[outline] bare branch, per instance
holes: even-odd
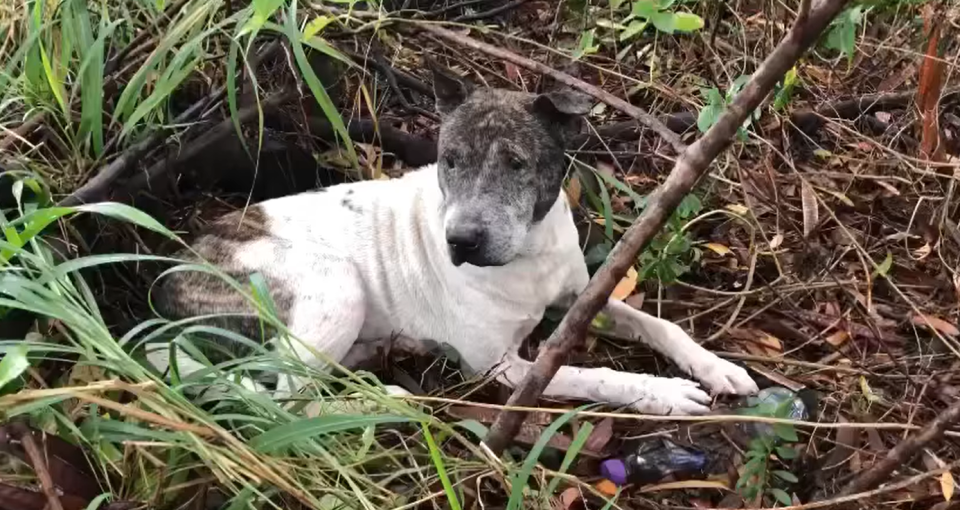
[[[931,442],[940,438],[948,427],[960,420],[960,399],[952,404],[913,436],[901,442],[897,446],[890,450],[884,458],[867,469],[861,472],[841,491],[840,496],[845,496],[869,490],[875,487],[885,480],[896,469],[907,465],[911,459]]]
[[[804,23],[795,23],[785,37],[752,76],[750,80],[707,133],[682,153],[664,184],[655,192],[641,215],[626,232],[548,340],[527,375],[514,391],[507,404],[511,406],[529,406],[535,403],[567,357],[582,341],[591,321],[603,307],[614,287],[634,262],[637,254],[661,229],[668,217],[690,191],[712,162],[730,143],[736,131],[769,94],[776,84],[814,41],[846,4],[848,0],[822,0],[805,18]],[[484,442],[495,455],[499,455],[515,435],[523,421],[525,412],[502,412]]]
[[[682,153],[686,148],[680,137],[661,122],[654,116],[642,109],[593,85],[543,64],[501,48],[482,42],[465,35],[441,28],[435,25],[426,23],[415,23],[419,28],[447,40],[487,54],[512,63],[520,67],[548,76],[565,85],[571,87],[591,96],[606,104],[623,112],[653,130],[670,143],[678,153]]]

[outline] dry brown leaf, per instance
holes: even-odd
[[[636,287],[638,274],[635,268],[631,267],[626,274],[617,285],[611,294],[611,298],[620,301],[622,301],[632,294]]]
[[[782,344],[778,338],[760,330],[756,330],[758,334],[754,338],[753,340],[746,343],[746,348],[750,353],[758,356],[773,357],[779,357],[782,352]]]
[[[590,451],[597,452],[601,452],[609,442],[612,437],[613,429],[613,419],[608,417],[604,419],[598,424],[597,424],[589,437],[584,444],[583,448]]]
[[[504,63],[506,74],[506,76],[511,82],[518,83],[521,81],[521,76],[519,68],[515,64],[508,62]]]
[[[844,330],[838,330],[825,338],[826,342],[831,345],[835,347],[840,347],[848,341],[850,337],[848,332]]]
[[[568,181],[566,191],[570,205],[575,207],[580,201],[582,190],[580,181],[578,176],[574,175]]]
[[[919,314],[911,317],[911,322],[917,326],[926,327],[931,327],[943,334],[954,337],[960,336],[960,330],[956,326],[945,320],[928,314]]]
[[[888,125],[892,120],[892,116],[889,112],[879,111],[874,114],[878,120]]]
[[[929,3],[924,6],[923,13],[923,31],[928,40],[925,54],[919,70],[919,85],[916,98],[917,106],[920,113],[919,119],[921,123],[920,157],[937,161],[943,160],[944,150],[938,120],[939,103],[944,81],[945,61],[939,58],[938,47],[940,39],[940,29],[941,17],[938,13],[935,5]]]
[[[729,484],[721,481],[711,480],[684,480],[682,481],[669,482],[643,487],[639,492],[643,493],[660,491],[665,490],[688,489],[713,489],[730,490]]]
[[[954,492],[955,484],[954,479],[950,471],[946,471],[941,475],[940,480],[941,490],[944,498],[946,501],[950,501]]]
[[[801,180],[801,194],[803,217],[804,239],[809,237],[819,222],[819,212],[817,200],[815,192],[810,184],[805,180]]]
[[[729,210],[734,213],[742,216],[746,215],[749,211],[747,207],[741,204],[729,204],[725,207]]]
[[[731,252],[730,248],[722,244],[718,243],[714,243],[706,243],[705,246],[707,248],[719,255],[724,256],[730,254]]]
[[[580,490],[576,487],[570,487],[563,491],[559,497],[559,505],[554,507],[563,510],[568,510],[572,508],[580,502],[581,502],[581,495]]]

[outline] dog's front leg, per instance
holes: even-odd
[[[601,402],[629,406],[640,413],[664,415],[686,415],[707,413],[711,399],[695,382],[677,378],[665,378],[617,371],[607,368],[581,368],[562,365],[543,393],[547,397]],[[510,387],[516,387],[530,371],[532,363],[521,358],[515,352],[507,355],[499,369],[498,380]]]
[[[758,392],[757,385],[744,369],[718,357],[695,342],[684,330],[674,323],[647,314],[619,301],[610,299],[603,311],[612,322],[611,328],[614,334],[632,339],[639,339],[651,348],[674,362],[684,371],[701,382],[714,393],[751,394]]]

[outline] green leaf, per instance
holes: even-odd
[[[793,503],[790,495],[781,489],[776,488],[768,489],[768,493],[774,497],[776,501],[785,506],[789,506]]]
[[[632,5],[632,9],[631,13],[632,15],[648,19],[658,13],[658,6],[655,0],[637,0]]]
[[[706,133],[717,121],[723,112],[724,108],[723,104],[710,104],[701,109],[697,121],[697,126],[701,133]]]
[[[799,439],[795,429],[791,424],[787,424],[775,423],[772,427],[777,436],[783,440],[791,442],[795,442],[799,441]]]
[[[686,195],[679,205],[677,210],[681,218],[686,219],[699,213],[702,209],[702,203],[698,196],[694,194]]]
[[[673,26],[676,31],[688,33],[700,30],[704,25],[703,19],[697,15],[690,13],[683,12],[673,13]]]
[[[879,276],[886,277],[892,267],[893,259],[892,253],[888,251],[885,258],[883,262],[876,267],[872,277],[876,278],[879,274]]]
[[[648,25],[648,21],[643,20],[632,20],[626,28],[620,35],[619,40],[621,41],[625,41],[632,38],[643,31]]]
[[[389,423],[406,423],[414,420],[403,416],[393,415],[341,415],[326,415],[313,418],[307,418],[280,425],[252,438],[249,443],[252,448],[264,453],[270,453],[279,451],[296,443],[301,440],[351,429],[363,428],[368,426]]]
[[[779,478],[787,482],[792,483],[798,483],[799,481],[796,475],[790,472],[782,470],[775,470],[771,472]]]
[[[574,60],[582,58],[585,55],[596,53],[599,49],[599,45],[594,45],[595,33],[595,29],[587,30],[581,33],[577,48],[573,53]]]
[[[318,34],[330,23],[336,19],[329,16],[318,16],[311,21],[304,29],[303,34],[304,39],[308,39]]]
[[[29,346],[24,342],[13,347],[5,353],[2,359],[0,359],[0,390],[12,381],[16,379],[29,368],[30,363],[27,357],[29,350]]]
[[[781,446],[776,448],[776,452],[778,457],[785,460],[796,459],[797,453],[795,449],[789,447]]]
[[[798,81],[798,76],[796,67],[794,65],[785,75],[783,82],[779,86],[774,99],[774,110],[779,111],[786,107],[790,100],[794,89]]]
[[[675,21],[673,13],[665,12],[657,12],[650,15],[648,19],[659,31],[669,34],[673,34],[675,30]]]

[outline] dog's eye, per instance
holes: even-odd
[[[511,157],[509,162],[510,166],[513,170],[520,170],[522,169],[524,165],[523,161],[516,157]]]
[[[450,156],[446,156],[444,159],[444,163],[446,167],[451,169],[455,168],[455,163],[454,159]]]

